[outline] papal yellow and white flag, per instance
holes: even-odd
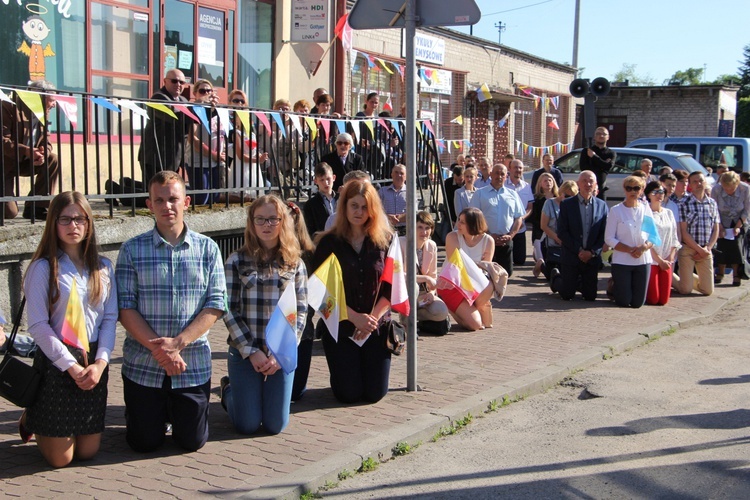
[[[446,286],[453,287],[461,293],[471,306],[476,299],[489,283],[488,279],[473,260],[460,248],[456,248],[448,260],[445,261],[443,268],[439,276],[439,286],[445,287]]]
[[[346,301],[343,282],[343,277],[339,261],[332,253],[308,279],[308,305],[320,313],[332,337],[337,341],[338,337],[339,322],[348,319]]]

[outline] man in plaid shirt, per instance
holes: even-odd
[[[213,240],[188,229],[184,222],[184,210],[189,206],[190,197],[186,196],[184,180],[174,171],[160,171],[150,180],[148,206],[156,220],[155,228],[124,243],[119,253],[116,272],[120,321],[127,331],[123,349],[123,388],[126,407],[127,443],[136,451],[149,453],[164,442],[167,424],[171,424],[173,440],[184,449],[194,451],[202,447],[208,439],[208,408],[211,380],[211,352],[207,337],[208,329],[226,312],[226,286],[220,251]]]
[[[682,294],[690,294],[694,289],[706,296],[711,295],[714,289],[713,274],[713,259],[712,250],[719,236],[719,227],[720,219],[717,204],[706,192],[706,181],[702,172],[694,172],[689,175],[688,180],[691,192],[684,197],[679,204],[680,216],[680,232],[682,236],[683,245],[678,254],[679,272],[679,280],[676,284],[677,290]],[[697,276],[693,273],[697,270]]]

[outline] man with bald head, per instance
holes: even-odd
[[[608,208],[604,201],[596,197],[597,183],[595,174],[590,171],[583,171],[578,178],[579,195],[563,200],[560,206],[560,212],[557,224],[557,233],[562,242],[562,252],[561,267],[559,271],[553,270],[551,274],[551,287],[554,292],[559,292],[563,300],[571,300],[579,289],[585,300],[592,301],[596,299],[598,274],[601,263],[601,258]]]
[[[141,145],[138,158],[142,168],[144,188],[156,172],[163,170],[178,171],[181,165],[183,153],[183,146],[188,129],[192,122],[180,112],[170,107],[177,117],[177,120],[160,111],[148,109],[149,118],[144,127]],[[187,82],[183,73],[178,69],[171,69],[166,74],[161,88],[151,96],[151,100],[187,102],[186,98],[181,95],[183,89]]]
[[[495,249],[493,261],[499,264],[507,271],[509,276],[513,274],[513,239],[520,230],[526,212],[520,196],[513,190],[504,185],[508,172],[507,168],[503,163],[498,163],[492,168],[490,185],[476,191],[470,202],[470,206],[477,208],[483,212],[488,228],[488,232],[495,242]]]

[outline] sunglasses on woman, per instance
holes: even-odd
[[[651,194],[659,195],[660,194],[665,194],[665,190],[661,189],[658,189],[651,191]]]
[[[641,186],[625,186],[624,189],[628,192],[638,192],[641,190]]]
[[[209,88],[200,88],[199,90],[198,88],[198,93],[202,94],[203,95],[211,93],[213,89]]]
[[[243,99],[239,98],[235,98],[230,101],[234,104],[239,104],[244,105],[246,101]]]

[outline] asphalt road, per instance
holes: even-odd
[[[530,499],[547,498],[733,498],[750,498],[750,404],[747,391],[750,387],[750,333],[747,310],[750,303],[747,299],[730,306],[705,324],[692,326],[608,360],[574,376],[555,389],[480,416],[456,435],[420,444],[411,454],[381,463],[377,469],[339,482],[337,486],[321,493],[326,498]]]

